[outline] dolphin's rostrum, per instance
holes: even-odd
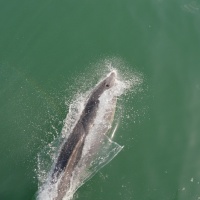
[[[84,144],[86,137],[87,136],[96,116],[98,110],[99,100],[100,96],[102,95],[104,91],[110,89],[115,83],[116,76],[116,72],[113,71],[102,81],[97,85],[90,95],[79,119],[69,136],[67,140],[62,144],[52,175],[52,183],[55,183],[59,178],[61,179],[58,185],[58,188],[56,200],[61,200],[64,196],[69,186],[70,182],[70,178],[72,174],[73,170],[76,166],[81,157]]]

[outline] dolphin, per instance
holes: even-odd
[[[55,166],[52,173],[52,183],[58,183],[57,192],[57,196],[53,200],[62,200],[66,192],[70,186],[70,180],[73,171],[77,164],[81,158],[82,153],[85,141],[90,129],[93,124],[98,111],[99,103],[99,99],[104,92],[105,91],[113,87],[115,83],[116,77],[116,72],[112,71],[106,78],[99,83],[91,93],[87,101],[79,119],[73,129],[68,138],[61,146]]]

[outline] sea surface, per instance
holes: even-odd
[[[195,0],[122,0],[59,0],[0,0],[0,200],[34,200],[38,189],[38,157],[47,145],[60,135],[70,104],[75,98],[78,93],[85,92],[91,89],[98,81],[108,65],[118,69],[128,80],[132,74],[141,78],[142,84],[118,99],[123,112],[114,140],[125,148],[116,157],[78,190],[73,198],[77,200],[200,200],[200,0]]]

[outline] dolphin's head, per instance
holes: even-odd
[[[115,82],[116,76],[117,78],[117,73],[114,71],[112,71],[108,76],[106,79],[104,79],[103,83],[105,88],[103,89],[108,89],[112,87],[113,87],[113,86]]]
[[[98,84],[94,90],[91,95],[91,98],[93,101],[99,98],[104,91],[109,89],[113,87],[114,86],[117,75],[116,71],[111,71],[113,72],[110,72],[106,78],[101,82]]]

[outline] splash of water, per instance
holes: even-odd
[[[130,89],[134,81],[124,81],[119,75],[114,86],[110,89],[104,92],[99,99],[100,102],[98,112],[92,127],[91,127],[88,135],[86,138],[81,158],[77,165],[74,169],[72,175],[70,179],[70,186],[65,195],[63,199],[68,200],[72,199],[74,194],[78,188],[82,185],[96,173],[100,169],[113,159],[121,150],[123,147],[118,144],[111,139],[113,139],[120,121],[116,118],[113,125],[113,120],[116,107],[117,99],[120,96]],[[59,148],[61,142],[66,141],[69,135],[72,131],[80,116],[83,110],[88,98],[88,94],[91,93],[92,89],[85,93],[79,94],[75,100],[70,104],[69,108],[69,112],[65,120],[60,140],[57,139],[48,145],[43,153],[40,153],[38,157],[38,179],[40,183],[39,188],[37,199],[48,200],[53,200],[57,198],[59,180],[53,185],[51,181],[51,176],[55,163],[56,157],[60,149]],[[47,169],[47,163],[54,163],[53,167]],[[119,74],[115,68],[109,66],[109,68]],[[44,158],[49,155],[49,160]]]

